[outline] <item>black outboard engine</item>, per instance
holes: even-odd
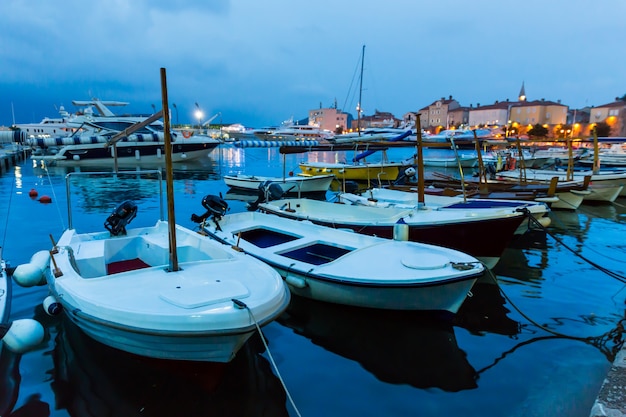
[[[203,215],[199,216],[192,213],[191,220],[196,223],[201,223],[211,216],[218,220],[224,215],[228,209],[228,203],[223,199],[219,196],[213,195],[206,195],[202,200],[201,204],[207,211]]]
[[[260,203],[266,202],[274,200],[278,200],[282,198],[284,194],[282,187],[278,184],[274,182],[270,181],[265,181],[259,185],[258,190],[258,196],[257,200],[247,205],[247,209],[250,211],[255,211]]]
[[[136,217],[137,207],[133,201],[127,200],[120,204],[107,219],[104,224],[104,227],[109,230],[112,236],[126,235],[126,226]]]

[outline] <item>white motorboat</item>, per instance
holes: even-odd
[[[292,293],[317,300],[355,306],[384,309],[442,311],[457,312],[477,278],[483,274],[484,267],[476,258],[452,249],[405,241],[399,241],[360,234],[258,212],[242,212],[223,216],[215,215],[212,220],[203,223],[202,230],[218,241],[232,245],[276,268],[289,286]]]
[[[157,119],[148,121],[149,115],[116,115],[105,105],[127,105],[122,102],[105,102],[98,100],[74,101],[75,105],[83,105],[90,109],[94,106],[98,109],[97,113],[91,110],[73,116],[65,121],[71,134],[29,136],[25,143],[34,149],[31,159],[51,165],[101,165],[116,162],[120,165],[155,164],[164,164],[165,156],[163,123]],[[220,144],[220,140],[204,135],[197,135],[187,138],[180,132],[171,132],[171,148],[172,162],[184,162],[208,156],[209,152]],[[130,130],[134,125],[134,131]]]
[[[315,223],[336,228],[351,229],[359,233],[391,238],[398,228],[405,230],[403,238],[411,241],[452,248],[476,257],[491,268],[495,265],[517,229],[527,217],[526,213],[515,208],[495,208],[466,211],[452,210],[439,210],[427,207],[415,208],[403,208],[391,207],[383,209],[375,207],[360,206],[301,198],[285,198],[258,204],[259,211],[299,220],[309,220]]]
[[[523,234],[528,230],[536,227],[535,221],[545,228],[550,225],[549,208],[547,204],[542,202],[525,200],[475,198],[459,196],[452,196],[434,195],[425,193],[423,200],[424,205],[439,211],[451,210],[466,211],[470,213],[475,210],[501,208],[527,210],[533,216],[518,227],[515,234]],[[384,188],[371,188],[359,195],[351,193],[339,193],[335,196],[339,202],[351,204],[385,208],[390,207],[407,208],[411,209],[419,207],[418,198],[418,193]]]
[[[32,258],[30,263],[19,266],[14,273],[15,281],[24,286],[47,283],[51,295],[44,302],[47,312],[59,310],[51,307],[60,305],[69,319],[95,340],[117,349],[152,358],[193,361],[226,362],[231,361],[245,341],[262,326],[277,318],[288,305],[290,294],[280,275],[270,267],[262,262],[174,223],[159,218],[154,226],[126,228],[136,215],[138,207],[129,199],[116,207],[104,223],[105,231],[79,233],[73,226],[71,212],[71,183],[74,176],[111,176],[117,185],[125,187],[125,181],[148,174],[156,177],[161,192],[161,170],[150,171],[127,171],[96,173],[74,172],[66,176],[69,225],[51,251]],[[168,218],[173,217],[174,207],[172,164],[166,163]],[[167,112],[158,112],[154,117],[163,115],[165,126],[169,126]],[[161,75],[163,85],[165,74],[162,68]],[[167,108],[165,91],[163,108]]]
[[[248,338],[261,326],[273,320],[287,307],[290,295],[280,276],[266,265],[229,247],[207,239],[191,230],[175,225],[175,248],[181,268],[172,269],[169,248],[170,224],[159,219],[154,226],[126,229],[126,225],[134,216],[137,207],[127,200],[115,209],[105,223],[106,232],[79,233],[70,225],[55,245],[55,252],[44,266],[43,271],[51,294],[69,318],[93,339],[115,348],[147,357],[194,361],[229,362]],[[30,266],[14,272],[18,283],[32,280],[43,270],[32,260]]]
[[[301,174],[293,176],[277,177],[238,174],[236,175],[224,175],[223,180],[230,188],[248,191],[258,191],[260,184],[273,183],[278,184],[285,193],[291,193],[295,194],[306,193],[319,193],[327,191],[335,178],[334,174],[312,175]]]

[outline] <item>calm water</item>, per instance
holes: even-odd
[[[20,357],[4,354],[0,361],[0,414],[18,416],[200,416],[410,416],[587,416],[613,359],[616,341],[604,336],[624,318],[625,285],[589,264],[582,257],[623,276],[626,272],[624,260],[626,200],[610,205],[583,206],[576,213],[552,211],[550,233],[532,232],[512,242],[495,270],[506,299],[492,283],[479,283],[456,317],[446,319],[411,313],[374,311],[318,303],[296,297],[282,319],[263,328],[279,373],[272,368],[269,357],[259,339],[253,337],[232,363],[226,365],[200,364],[174,366],[137,357],[105,347],[83,336],[74,326],[57,317],[46,317],[40,305],[47,293],[46,287],[22,288],[14,285],[11,319],[34,318],[44,323],[46,338],[39,348]],[[66,168],[40,169],[27,162],[0,177],[1,242],[5,257],[14,266],[28,262],[33,253],[51,246],[49,234],[57,239],[67,224],[65,181]],[[304,158],[334,160],[334,154],[288,155],[284,161],[275,148],[239,150],[228,146],[215,150],[207,160],[175,168],[176,222],[191,228],[190,214],[205,212],[200,204],[203,195],[223,193],[233,211],[245,211],[245,197],[231,194],[219,176],[228,173],[282,175],[283,171],[298,171],[297,162]],[[78,231],[99,230],[112,209],[124,199],[133,198],[140,208],[132,227],[152,224],[158,216],[158,188],[155,181],[129,180],[123,193],[113,192],[111,181],[78,182],[72,186],[73,222]],[[42,204],[27,195],[31,189],[52,197],[53,204]],[[411,149],[390,151],[390,158],[397,160],[411,156]],[[476,239],[489,239],[489,230]]]

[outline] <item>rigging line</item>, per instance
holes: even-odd
[[[356,75],[358,72],[361,60],[361,56],[363,52],[361,52],[354,71],[352,79],[350,83],[349,89],[346,95],[346,96],[342,110],[346,111],[350,96],[351,92],[352,94],[352,101],[349,102],[352,103],[355,95],[356,95],[356,88],[353,92],[352,88],[354,83],[355,83]]]
[[[11,180],[11,187],[7,209],[7,214],[5,220],[5,226],[2,241],[2,245],[1,243],[0,248],[4,247],[6,241],[6,237],[8,228],[8,224],[10,211],[12,198],[13,196],[13,192],[15,180]]]
[[[592,261],[581,254],[577,253],[574,249],[570,248],[565,242],[553,234],[546,228],[542,226],[539,222],[527,209],[522,209],[527,211],[526,213],[530,220],[532,222],[542,230],[546,232],[550,236],[573,254],[588,263],[592,266],[599,270],[623,283],[626,283],[626,277],[622,275],[612,271]]]
[[[53,200],[56,207],[61,222],[62,230],[65,230],[65,227],[63,218],[58,201],[54,188],[49,172],[48,167],[47,165],[44,165],[44,167],[52,192],[54,200]]]
[[[232,299],[233,302],[237,307],[246,309],[255,325],[268,355],[271,363],[276,373],[278,378],[282,385],[289,400],[297,415],[301,417],[301,415],[283,379],[272,355],[268,345],[263,334],[259,325],[250,308],[243,302],[237,299]]]

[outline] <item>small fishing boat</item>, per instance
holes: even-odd
[[[294,176],[276,177],[238,174],[236,175],[224,175],[223,180],[230,188],[256,192],[261,184],[272,183],[278,184],[285,194],[290,193],[296,194],[305,193],[318,193],[327,191],[335,177],[333,174],[318,175],[311,175],[301,174]]]
[[[354,163],[355,164],[337,162],[337,163],[315,162],[303,162],[298,165],[304,174],[315,175],[332,174],[339,180],[371,181],[375,180],[384,181],[392,181],[397,178],[401,170],[407,164],[400,162],[376,162]]]
[[[441,311],[457,312],[477,278],[483,274],[484,266],[475,258],[456,250],[419,243],[380,238],[317,225],[310,222],[293,220],[258,212],[244,212],[212,217],[212,221],[203,222],[201,228],[208,236],[221,242],[234,246],[274,267],[286,281],[292,293],[300,296],[333,303],[381,309]]]
[[[543,227],[548,227],[552,221],[548,215],[550,210],[546,203],[534,201],[505,199],[467,198],[460,196],[453,196],[433,195],[425,193],[423,203],[427,206],[440,211],[451,210],[468,211],[498,208],[527,209],[534,219],[529,218],[518,227],[515,234],[524,234],[528,229],[536,227],[536,222]],[[419,207],[418,198],[418,193],[391,189],[374,187],[365,191],[360,195],[352,193],[339,193],[335,196],[339,202],[356,205],[361,205],[384,208],[392,207],[405,208],[415,208]]]
[[[227,362],[232,360],[245,341],[264,325],[277,318],[288,305],[290,294],[280,275],[264,263],[175,223],[171,156],[168,150],[168,128],[166,134],[167,202],[168,221],[163,220],[163,206],[160,211],[162,217],[152,226],[126,228],[137,215],[137,205],[129,199],[118,205],[104,222],[105,231],[77,232],[72,223],[71,181],[73,176],[82,175],[113,177],[120,189],[126,187],[124,178],[136,178],[142,175],[157,175],[157,183],[161,192],[161,171],[128,171],[96,173],[74,172],[66,176],[68,215],[68,227],[50,251],[37,252],[28,264],[18,266],[14,273],[15,281],[24,286],[47,284],[51,295],[44,300],[45,310],[52,314],[62,312],[84,332],[92,338],[116,349],[151,358],[192,361]],[[163,91],[163,110],[153,116],[163,116],[165,126],[169,126],[166,95]],[[162,84],[166,83],[162,68]]]
[[[408,230],[406,239],[415,242],[425,243],[452,248],[468,254],[477,258],[491,269],[495,265],[517,229],[528,216],[524,211],[513,208],[497,208],[474,210],[462,212],[458,210],[438,210],[427,207],[413,208],[403,208],[391,207],[383,209],[375,207],[359,206],[302,198],[284,198],[258,204],[260,211],[292,219],[308,220],[321,225],[337,228],[350,229],[360,233],[389,238],[393,237],[396,224],[404,224]]]

